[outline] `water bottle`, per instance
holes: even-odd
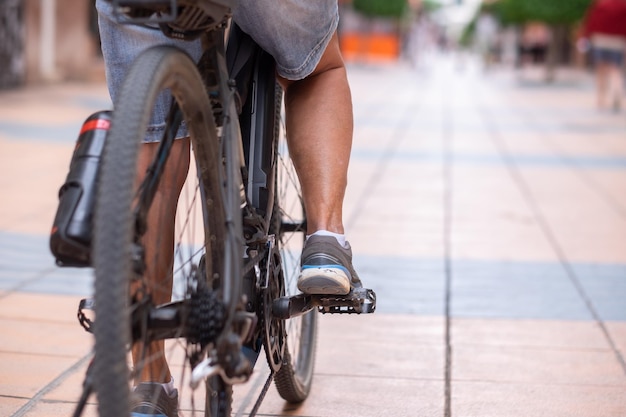
[[[87,267],[91,265],[91,245],[93,221],[93,215],[98,179],[99,166],[107,134],[110,127],[112,113],[108,111],[99,111],[87,118],[82,127],[71,159],[69,172],[64,183],[59,191],[59,203],[50,236],[50,248],[59,266]]]

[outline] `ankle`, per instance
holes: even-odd
[[[316,235],[317,236],[330,236],[334,237],[341,246],[345,248],[347,247],[347,243],[346,239],[345,234],[343,234],[331,232],[327,230],[319,230],[311,234],[306,236],[307,240],[310,236]]]

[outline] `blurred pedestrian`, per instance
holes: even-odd
[[[499,46],[499,29],[498,22],[492,14],[485,12],[481,12],[476,22],[476,34],[475,43],[481,58],[484,70],[489,70],[491,66],[498,58]]]
[[[583,26],[583,37],[590,40],[593,63],[595,69],[596,81],[597,104],[600,110],[611,104],[616,112],[621,108],[624,97],[624,76],[623,72],[624,56],[626,49],[626,0],[594,0],[587,12]]]
[[[540,22],[530,22],[524,26],[520,41],[519,50],[520,59],[518,63],[520,67],[530,64],[533,65],[543,63],[545,60],[548,47],[551,40],[550,37],[551,36],[547,25]]]

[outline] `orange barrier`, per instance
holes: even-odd
[[[340,43],[343,55],[346,60],[394,60],[398,58],[400,51],[400,43],[397,35],[382,33],[370,33],[366,34],[360,33],[344,33],[340,35]]]

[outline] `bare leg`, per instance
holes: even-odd
[[[189,139],[175,140],[160,184],[149,212],[147,221],[149,225],[143,239],[145,252],[146,268],[145,275],[151,287],[149,290],[155,303],[159,304],[171,301],[175,217],[178,198],[186,177],[189,166]],[[138,378],[143,382],[169,382],[172,378],[164,354],[164,341],[152,343],[145,351],[138,344],[133,347],[133,360],[136,366],[144,358],[150,358],[149,364],[143,368]],[[158,147],[156,143],[141,145],[136,178],[138,185],[144,177],[147,168],[154,158]]]
[[[624,93],[624,84],[622,72],[620,67],[613,63],[608,65],[608,70],[607,68],[608,75],[607,75],[609,87],[608,91],[609,93],[609,104],[613,106],[616,111],[620,109]]]
[[[602,110],[606,104],[606,97],[608,85],[608,68],[606,64],[602,62],[597,62],[595,71],[596,75],[596,83],[597,103],[597,107]]]
[[[279,80],[287,92],[285,96],[289,151],[301,183],[307,217],[309,235],[318,230],[326,230],[337,233],[344,233],[342,214],[342,208],[347,182],[348,165],[352,143],[353,123],[351,94],[347,78],[346,69],[340,52],[338,38],[335,33],[314,73],[300,81]]]

